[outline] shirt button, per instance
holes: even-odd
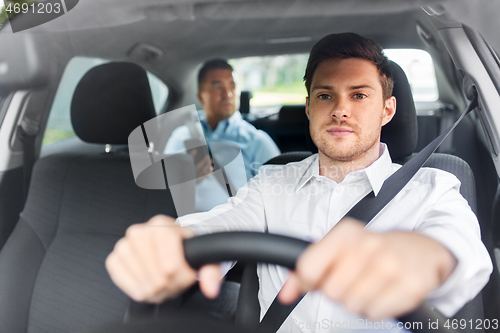
[[[215,134],[211,137],[216,140],[217,138],[218,140],[218,135]]]

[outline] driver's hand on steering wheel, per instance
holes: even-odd
[[[159,215],[152,218],[146,223],[133,225],[128,228],[124,237],[116,243],[114,249],[107,258],[105,264],[112,280],[117,286],[134,300],[139,302],[160,303],[167,299],[176,297],[196,282],[197,272],[191,268],[185,260],[182,240],[194,236],[194,232],[190,229],[181,227],[175,224],[175,219]],[[218,294],[221,282],[221,273],[220,264],[211,264],[201,268],[199,272],[200,288],[204,295],[210,298],[215,298]]]
[[[397,231],[382,233],[375,233],[364,230],[364,225],[352,219],[345,218],[320,241],[308,247],[298,260],[296,272],[292,272],[279,295],[279,300],[284,303],[290,303],[297,299],[300,295],[312,290],[319,289],[333,300],[341,302],[349,311],[363,315],[372,320],[378,320],[403,315],[417,308],[428,294],[444,282],[456,267],[456,259],[444,246],[429,237],[413,232]]]

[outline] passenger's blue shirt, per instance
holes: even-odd
[[[229,119],[219,122],[216,128],[213,131],[207,122],[204,113],[200,115],[200,119],[207,142],[231,142],[237,144],[241,149],[245,165],[247,176],[247,180],[258,174],[258,168],[264,163],[270,159],[280,154],[280,150],[275,143],[266,132],[257,129],[252,125],[243,119],[239,111],[236,111]]]
[[[206,119],[204,112],[199,115],[201,123],[207,143],[218,142],[227,142],[236,144],[240,147],[245,169],[246,179],[236,176],[231,177],[231,172],[228,173],[228,177],[234,186],[238,189],[246,183],[246,181],[256,175],[260,166],[270,159],[280,154],[280,150],[275,143],[266,132],[257,129],[252,125],[243,119],[240,112],[236,111],[229,119],[219,122],[216,128],[213,131]],[[206,211],[218,205],[226,202],[229,197],[226,189],[222,188],[218,182],[212,177],[207,177],[196,186],[196,209],[199,211]],[[165,152],[170,154],[184,152],[186,149],[184,142],[191,138],[189,130],[186,126],[181,126],[173,132],[166,145]]]

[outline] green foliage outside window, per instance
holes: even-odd
[[[8,18],[7,13],[5,9],[5,6],[1,6],[3,7],[0,7],[0,28],[7,22]]]

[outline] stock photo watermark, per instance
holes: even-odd
[[[43,24],[53,20],[71,11],[79,2],[79,0],[40,0],[36,1],[14,0],[3,0],[3,5],[0,9],[0,28],[8,22],[9,22],[13,32],[14,33],[26,30]]]
[[[391,320],[372,321],[360,318],[361,319],[352,319],[348,321],[342,321],[327,319],[311,322],[309,321],[305,322],[294,319],[294,322],[299,329],[331,330],[331,329],[342,330],[377,330],[381,331],[392,330],[398,330],[405,331],[409,330],[414,332],[422,329],[433,330],[443,329],[447,330],[468,329],[474,330],[495,329],[499,329],[499,323],[498,319],[478,319],[474,320],[456,319],[448,319],[442,320],[436,319],[424,321],[403,322],[389,321]]]
[[[396,329],[403,330],[413,330],[422,329],[424,324],[421,322],[410,322],[402,323],[404,322],[384,321],[384,320],[372,322],[367,319],[363,319],[352,319],[348,321],[341,321],[328,319],[324,319],[319,321],[309,322],[310,321],[305,322],[294,320],[295,323],[299,329],[305,329],[328,330],[334,329],[341,330],[364,330],[368,329],[373,330],[392,330]]]

